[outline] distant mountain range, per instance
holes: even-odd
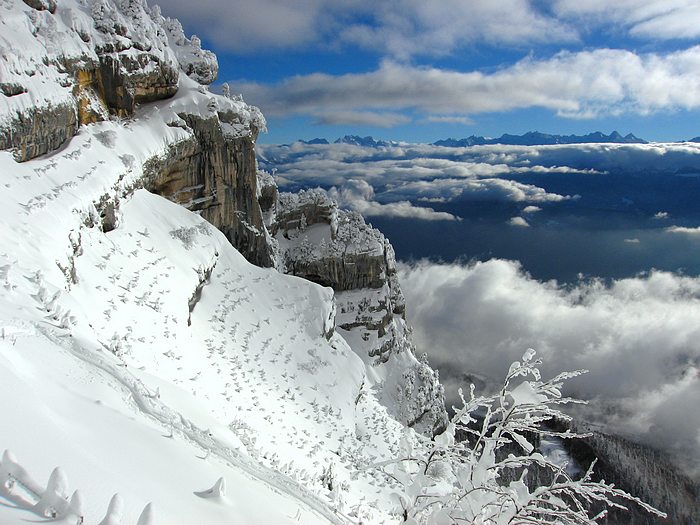
[[[447,147],[468,147],[478,145],[523,145],[532,146],[566,144],[605,143],[632,144],[645,144],[649,142],[630,133],[624,136],[615,130],[608,135],[598,131],[583,135],[563,135],[542,133],[533,131],[520,135],[504,134],[497,138],[489,138],[481,136],[472,135],[466,138],[457,139],[451,138],[436,141],[431,145]],[[367,136],[363,137],[356,135],[346,135],[334,141],[335,144],[347,144],[373,148],[395,146],[401,144],[396,141],[387,141]],[[315,138],[310,140],[300,140],[301,143],[312,145],[327,145],[331,143],[325,138]],[[685,142],[700,143],[700,136],[690,139]]]
[[[431,143],[436,146],[453,147],[467,147],[477,145],[492,145],[496,144],[511,145],[547,145],[564,144],[605,143],[644,144],[648,141],[637,137],[631,133],[624,136],[615,131],[608,135],[601,132],[595,132],[584,135],[556,135],[532,131],[522,135],[504,134],[497,138],[489,138],[473,135],[462,139],[449,138]],[[398,142],[379,140],[369,136],[362,137],[357,135],[346,135],[334,141],[335,144],[347,144],[372,148],[392,146],[399,144]],[[315,138],[310,140],[301,140],[302,143],[312,145],[326,145],[331,143],[326,138]],[[700,137],[689,140],[693,142],[700,142]]]
[[[462,139],[456,139],[450,138],[434,142],[432,145],[450,147],[465,147],[477,145],[491,145],[495,144],[514,145],[544,145],[567,144],[598,143],[610,143],[643,144],[648,142],[637,137],[631,133],[623,136],[615,130],[609,135],[599,132],[595,132],[584,135],[554,135],[534,131],[520,135],[504,134],[497,138],[486,138],[482,136],[472,136]]]
[[[355,135],[347,135],[334,141],[335,144],[347,144],[365,147],[383,147],[397,145],[399,142],[391,141],[377,140],[370,136],[362,137]],[[324,138],[316,138],[309,140],[300,140],[301,143],[312,145],[325,145],[330,144],[329,141]]]

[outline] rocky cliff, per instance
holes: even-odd
[[[198,38],[186,38],[178,21],[164,18],[157,7],[150,10],[143,0],[90,0],[86,2],[42,0],[13,1],[0,6],[11,30],[1,36],[4,53],[0,115],[0,148],[11,149],[17,162],[24,162],[65,145],[81,126],[120,118],[125,127],[117,133],[109,130],[94,134],[103,146],[113,149],[129,129],[130,118],[156,126],[152,133],[165,139],[141,158],[122,154],[116,182],[93,201],[94,211],[84,213],[86,225],[99,223],[105,233],[119,227],[122,206],[138,188],[145,188],[193,211],[218,228],[248,260],[259,266],[273,267],[334,289],[339,313],[336,327],[366,364],[371,385],[380,392],[380,399],[396,419],[427,434],[442,430],[446,419],[442,388],[435,373],[424,360],[418,361],[404,317],[404,300],[397,280],[393,248],[380,232],[367,225],[359,214],[339,210],[322,190],[279,195],[271,176],[257,172],[254,147],[258,132],[266,127],[260,112],[226,90],[224,96],[213,95],[204,87],[217,77],[216,57],[202,49]],[[76,280],[74,268],[77,254],[74,249],[59,266],[69,281]],[[147,104],[171,98],[161,106]],[[20,44],[23,52],[9,52]]]
[[[158,8],[149,9],[143,0],[123,0],[115,3],[107,0],[89,0],[85,2],[42,0],[14,0],[0,5],[0,17],[4,23],[0,39],[2,74],[0,78],[0,149],[13,149],[17,161],[25,161],[47,153],[59,147],[77,132],[80,125],[105,120],[110,114],[125,117],[132,116],[138,104],[171,97],[178,91],[180,69],[202,84],[215,80],[218,67],[215,56],[210,52],[202,50],[198,39],[185,37],[179,22],[164,18]]]
[[[166,155],[152,160],[146,165],[147,179],[146,188],[155,193],[162,195],[195,212],[222,231],[237,249],[251,262],[259,266],[269,267],[274,266],[274,253],[272,241],[264,225],[261,208],[258,202],[258,193],[254,144],[258,131],[256,124],[264,125],[264,121],[254,120],[251,125],[245,126],[238,115],[231,112],[221,112],[214,109],[210,118],[205,119],[197,115],[180,113],[181,125],[192,132],[192,138],[172,147]]]
[[[332,288],[336,291],[337,315],[337,329],[368,366],[368,377],[383,403],[399,421],[426,434],[441,433],[446,423],[444,393],[436,372],[431,369],[425,357],[418,359],[409,328],[405,321],[405,302],[396,273],[395,255],[391,244],[379,231],[367,225],[359,213],[339,209],[336,203],[321,188],[279,195],[269,226],[279,246],[279,265],[282,270]]]

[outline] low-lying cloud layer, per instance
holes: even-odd
[[[406,200],[382,204],[376,201],[374,189],[366,181],[351,179],[339,188],[333,187],[329,192],[330,196],[342,207],[356,211],[365,216],[383,216],[424,220],[445,220],[452,221],[461,219],[449,213],[436,211],[429,207],[415,206]]]
[[[581,368],[590,370],[589,374],[571,384],[570,392],[592,401],[586,416],[603,424],[609,429],[670,451],[684,458],[686,466],[700,473],[700,411],[694,409],[700,401],[700,279],[662,272],[614,281],[608,285],[596,280],[583,282],[571,287],[563,287],[554,282],[539,282],[526,275],[515,261],[491,260],[485,263],[440,265],[425,263],[401,267],[401,281],[409,305],[408,320],[414,327],[417,347],[429,350],[431,362],[439,367],[449,395],[454,398],[457,386],[468,386],[462,374],[476,374],[492,386],[501,381],[510,364],[531,346],[543,358],[548,373]]]
[[[319,186],[328,189],[335,187],[335,195],[343,205],[361,212],[366,216],[387,216],[419,218],[433,220],[454,220],[456,216],[425,207],[459,201],[480,201],[522,203],[524,213],[534,213],[544,204],[568,201],[578,195],[560,194],[518,179],[527,174],[548,175],[565,175],[578,178],[583,189],[589,177],[604,177],[608,172],[623,171],[632,173],[641,171],[672,173],[700,165],[700,144],[649,144],[645,145],[599,144],[545,146],[480,146],[464,148],[451,148],[420,144],[394,144],[383,147],[363,147],[351,144],[308,144],[297,142],[290,145],[257,145],[261,168],[274,172],[282,189]],[[525,218],[513,223],[523,227]]]

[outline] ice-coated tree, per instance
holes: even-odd
[[[624,503],[636,504],[654,515],[665,517],[663,513],[604,480],[594,481],[594,462],[582,476],[574,478],[567,472],[566,465],[556,464],[535,449],[533,438],[551,436],[562,438],[586,437],[569,431],[557,432],[546,424],[553,420],[570,421],[570,417],[559,410],[560,405],[584,402],[561,395],[563,381],[585,373],[585,371],[566,372],[546,381],[542,380],[534,350],[528,350],[519,361],[512,363],[500,392],[491,396],[475,396],[473,384],[467,400],[460,389],[462,407],[457,410],[446,431],[431,441],[418,435],[403,439],[401,457],[375,465],[399,482],[403,489],[398,498],[405,523],[433,525],[471,524],[476,525],[593,525],[599,522],[611,507],[625,509]],[[535,469],[548,473],[549,483],[528,483],[528,472]]]

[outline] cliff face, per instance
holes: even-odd
[[[159,9],[149,9],[143,0],[115,2],[107,0],[72,1],[12,0],[0,6],[1,18],[6,21],[0,41],[3,49],[3,74],[0,83],[0,149],[12,149],[17,161],[25,161],[57,149],[76,133],[80,125],[104,120],[111,114],[123,117],[132,116],[138,104],[171,97],[177,92],[181,68],[199,82],[210,82],[215,79],[218,68],[214,54],[201,49],[198,38],[186,39],[178,22],[162,17]]]
[[[186,38],[179,22],[162,16],[158,7],[151,9],[141,0],[110,1],[106,0],[72,1],[14,0],[0,6],[8,31],[0,37],[3,50],[17,48],[17,53],[4,52],[0,104],[0,149],[11,149],[17,161],[26,161],[59,148],[75,135],[80,126],[106,120],[110,116],[133,117],[139,104],[170,98],[178,92],[181,71],[200,84],[208,84],[216,79],[218,68],[216,58],[211,52],[202,49],[198,37]],[[185,107],[169,124],[187,131],[190,137],[170,145],[166,155],[154,157],[144,165],[144,180],[133,187],[145,187],[197,212],[220,229],[249,260],[261,266],[272,266],[273,258],[257,198],[254,140],[265,121],[257,111],[241,114],[238,109],[245,106],[241,100],[212,97],[203,90],[201,94],[210,107],[193,109]],[[98,205],[106,229],[112,229],[118,219],[119,196],[106,194]]]
[[[424,357],[417,359],[410,328],[405,321],[405,302],[396,273],[395,255],[391,244],[379,231],[366,224],[360,214],[339,209],[324,190],[307,190],[295,194],[281,193],[269,228],[279,244],[280,268],[287,272],[333,288],[336,293],[338,331],[363,360],[368,368],[368,378],[379,393],[380,400],[395,418],[425,434],[440,433],[446,424],[444,393],[436,372],[431,369]]]
[[[350,343],[369,369],[368,380],[381,391],[380,400],[399,421],[427,434],[441,430],[445,423],[444,398],[436,373],[423,361],[418,361],[404,317],[404,301],[396,276],[393,248],[380,232],[368,226],[359,214],[339,210],[323,191],[279,196],[273,179],[257,172],[254,145],[258,133],[266,124],[261,114],[237,97],[212,95],[202,86],[216,79],[216,58],[201,48],[198,38],[186,39],[179,22],[162,17],[158,8],[149,9],[143,0],[66,0],[56,3],[45,0],[11,0],[0,7],[11,31],[0,36],[5,55],[0,112],[0,148],[12,150],[16,161],[27,161],[65,145],[83,124],[109,123],[110,116],[153,122],[155,135],[164,134],[162,146],[142,156],[120,155],[122,174],[93,201],[95,213],[86,213],[85,224],[101,224],[104,232],[119,228],[122,206],[139,187],[163,196],[196,213],[223,232],[232,244],[251,262],[259,266],[273,267],[335,289],[339,315],[334,326]],[[103,130],[95,135],[103,146],[114,149],[116,141],[128,139],[129,120],[121,131]],[[66,275],[74,275],[75,253],[61,263]],[[140,104],[171,98],[167,103],[138,109]],[[23,51],[7,52],[20,45]]]
[[[254,126],[250,133],[228,134],[223,129],[236,123],[223,121],[228,116],[224,114],[215,114],[206,119],[196,115],[183,113],[179,115],[193,135],[191,140],[175,145],[165,157],[155,159],[146,165],[147,180],[146,188],[155,193],[162,195],[192,211],[196,212],[224,233],[234,246],[251,262],[259,266],[270,267],[274,265],[274,257],[270,239],[263,222],[262,212],[257,199],[258,195],[254,143],[258,131]]]

